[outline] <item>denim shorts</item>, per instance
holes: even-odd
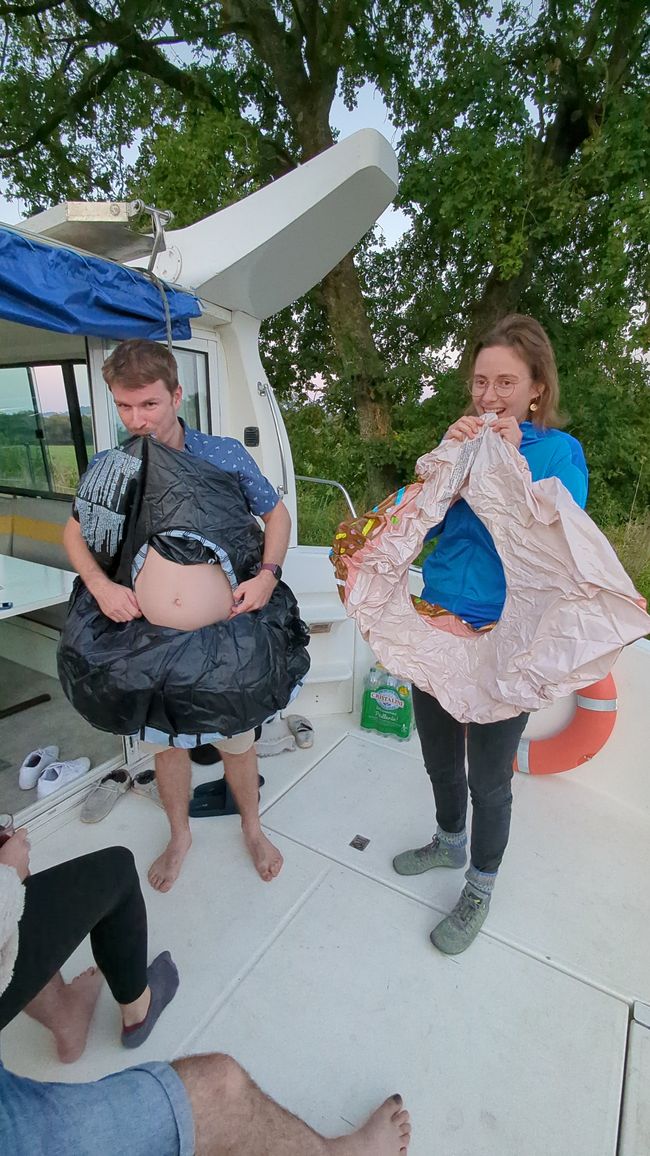
[[[73,1084],[35,1081],[12,1074],[0,1064],[0,1152],[18,1156],[194,1156],[194,1125],[189,1099],[181,1079],[168,1063],[152,1062],[133,1067],[94,1082]]]

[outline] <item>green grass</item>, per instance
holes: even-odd
[[[13,446],[0,446],[0,484],[8,488],[13,487],[26,490],[47,491],[49,487],[43,463],[40,445],[15,445]],[[50,445],[48,449],[50,466],[52,475],[52,491],[61,494],[74,494],[79,479],[74,448],[72,445]]]
[[[615,549],[622,564],[639,591],[647,600],[650,606],[650,513],[645,516],[620,525],[603,527],[604,532]]]
[[[74,447],[66,445],[49,446],[49,451],[52,474],[54,492],[74,494],[79,480],[78,471]]]
[[[332,487],[318,484],[297,481],[298,523],[298,541],[303,545],[331,545],[338,526],[341,521],[350,519],[352,515],[345,500],[339,491]]]

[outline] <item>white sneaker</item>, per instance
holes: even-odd
[[[42,799],[61,789],[87,772],[90,767],[90,760],[85,756],[78,759],[52,763],[43,773],[37,782],[37,798]]]
[[[256,752],[259,758],[276,755],[285,750],[295,750],[296,743],[286,721],[278,714],[263,724],[261,734],[255,745]]]
[[[19,771],[19,787],[24,790],[33,789],[44,770],[59,757],[59,746],[53,745],[34,750],[26,756]]]

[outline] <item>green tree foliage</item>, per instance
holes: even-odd
[[[122,162],[122,146],[143,137],[143,159],[156,155],[157,184],[184,201],[170,206],[186,214],[185,194],[203,209],[213,200],[219,204],[315,155],[335,143],[329,113],[338,88],[343,85],[350,101],[369,71],[393,52],[404,54],[403,18],[379,4],[364,5],[358,0],[229,0],[208,4],[192,0],[180,6],[168,0],[152,5],[150,0],[1,0],[0,13],[6,29],[0,105],[6,143],[0,150],[0,162],[11,176],[11,189],[33,204],[66,196],[104,194],[128,183]],[[372,334],[353,258],[349,255],[323,280],[320,290],[341,385],[354,399],[354,419],[360,434],[369,483],[380,490],[393,479],[388,463],[391,429],[390,383]],[[190,188],[185,167],[197,143],[222,151],[220,160],[209,165],[215,186],[201,173],[197,190]],[[417,5],[408,6],[407,26]]]
[[[381,276],[399,286],[392,330],[392,357],[404,363],[419,350],[453,347],[460,356],[459,385],[465,375],[474,339],[499,317],[512,310],[531,313],[547,327],[556,350],[571,431],[583,440],[592,471],[591,510],[601,520],[620,519],[628,515],[635,493],[642,508],[650,499],[650,471],[644,472],[637,492],[641,461],[650,441],[650,266],[647,258],[650,235],[650,22],[646,0],[586,0],[576,3],[544,3],[533,20],[526,5],[504,2],[489,21],[481,4],[449,8],[445,21],[432,17],[420,32],[410,83],[391,93],[393,115],[402,130],[400,203],[413,223]]]
[[[548,328],[557,352],[570,430],[583,440],[592,471],[591,511],[602,522],[622,521],[633,507],[643,515],[650,501],[650,466],[642,464],[650,438],[648,353],[650,349],[650,175],[649,22],[647,0],[546,0],[533,8],[522,0],[447,0],[362,4],[354,0],[238,0],[216,3],[134,0],[0,0],[5,29],[0,105],[4,133],[0,161],[11,191],[40,206],[67,197],[139,194],[173,210],[180,225],[230,203],[332,143],[331,106],[337,91],[351,108],[361,85],[369,81],[380,90],[400,134],[401,204],[412,224],[400,243],[388,249],[372,237],[306,298],[264,325],[264,355],[289,423],[299,471],[339,477],[363,504],[411,476],[415,459],[435,442],[465,403],[464,379],[472,342],[481,329],[511,309],[532,313]],[[134,167],[124,165],[124,146],[137,143],[141,152]]]

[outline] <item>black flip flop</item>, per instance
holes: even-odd
[[[239,812],[235,799],[225,779],[220,779],[210,783],[200,785],[204,788],[212,788],[208,791],[197,788],[193,797],[189,804],[189,815],[194,818],[207,817],[217,817],[238,814]],[[259,786],[265,785],[263,777],[259,775]]]
[[[225,797],[226,785],[225,777],[221,778],[198,785],[194,790],[193,794],[195,799],[205,795],[212,795],[223,798]],[[265,783],[265,779],[259,774],[258,779],[259,788],[263,787]]]

